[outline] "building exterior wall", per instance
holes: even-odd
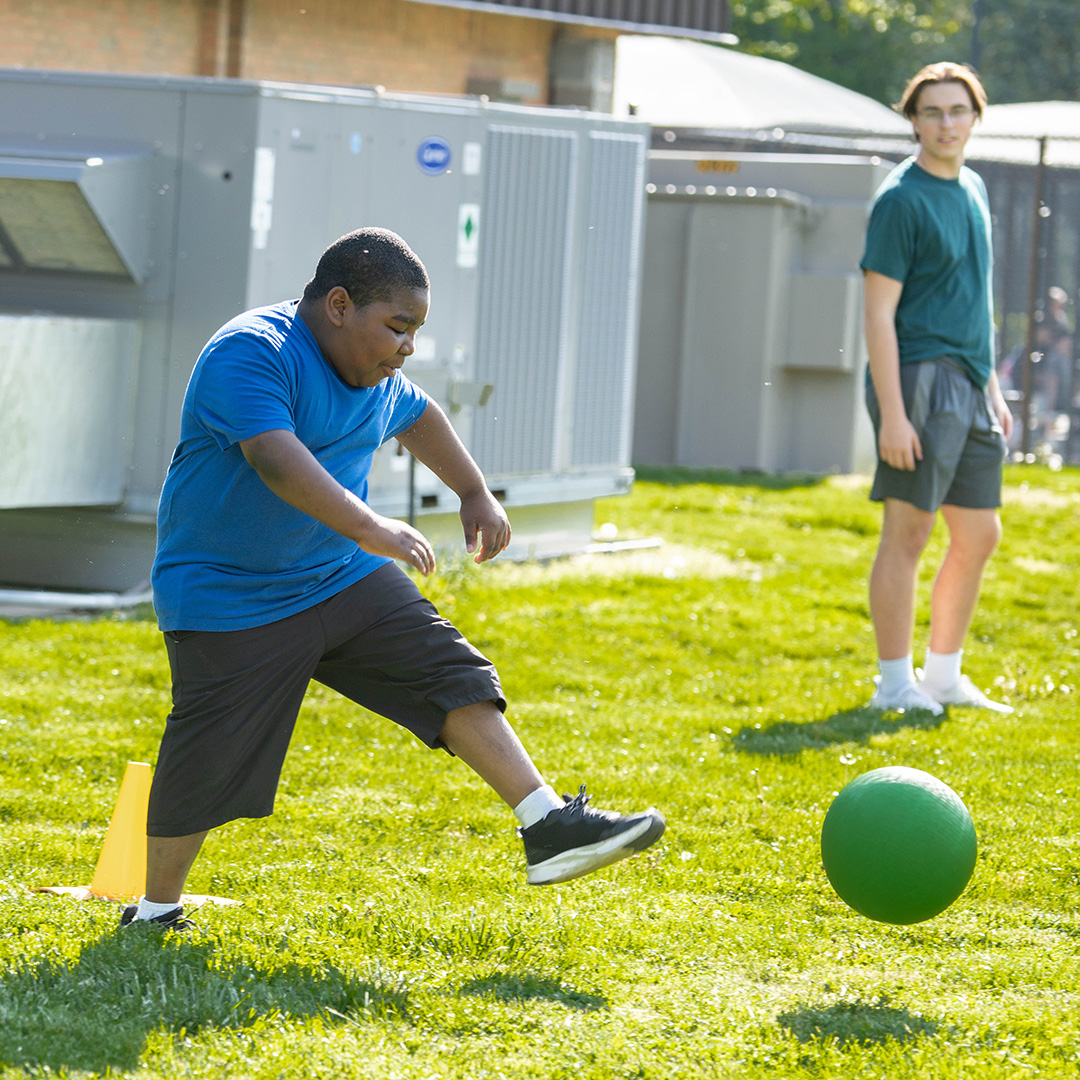
[[[519,98],[527,104],[547,103],[549,54],[553,36],[568,29],[545,20],[390,0],[0,0],[0,66],[171,75],[232,75],[247,79],[346,85],[382,85],[388,90],[456,94],[468,92],[469,80],[510,81],[531,88]]]
[[[546,101],[548,51],[553,31],[552,24],[533,19],[508,17],[390,0],[312,0],[304,6],[293,0],[247,0],[242,77],[300,82],[381,85],[390,90],[464,94],[469,76],[529,81],[539,93],[525,101],[534,104]]]
[[[0,66],[113,72],[188,75],[196,74],[200,0],[0,0]]]

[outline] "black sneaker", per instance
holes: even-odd
[[[183,908],[180,906],[147,920],[136,920],[137,905],[131,905],[124,908],[120,922],[120,927],[125,928],[136,922],[147,922],[162,929],[181,931],[191,928],[194,924],[190,919],[185,919],[183,915]]]
[[[588,807],[589,797],[583,784],[577,797],[563,796],[566,805],[560,809],[551,811],[545,818],[529,827],[518,831],[524,843],[527,861],[527,879],[530,884],[549,884],[573,879],[609,865],[648,847],[661,837],[665,829],[664,815],[653,808],[627,816]]]

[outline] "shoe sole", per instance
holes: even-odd
[[[652,812],[637,825],[606,840],[569,850],[542,862],[528,867],[527,880],[529,884],[538,885],[559,883],[577,878],[615,863],[647,848],[662,836],[666,827],[665,819],[657,812]]]
[[[934,697],[935,700],[944,707],[961,707],[978,708],[1004,715],[1008,715],[1014,712],[1014,708],[1003,703],[995,702],[988,698],[975,700],[964,698],[959,698],[952,700]],[[924,690],[925,694],[929,692]]]
[[[956,700],[952,701],[941,701],[942,706],[976,708],[1004,715],[1012,714],[1014,711],[1013,707],[991,701],[984,702],[968,700]]]
[[[873,697],[866,707],[879,712],[894,712],[898,711],[911,712],[925,712],[936,716],[943,715],[945,710],[944,703],[938,702],[932,704],[911,706],[896,703],[882,704]]]

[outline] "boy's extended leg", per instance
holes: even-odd
[[[481,702],[449,711],[440,738],[451,752],[471,768],[512,808],[545,783],[518,737],[501,711],[491,702]]]
[[[627,857],[650,846],[665,832],[665,817],[653,808],[636,814],[626,815],[591,808],[583,785],[577,797],[560,800],[547,785],[500,709],[492,702],[483,702],[449,711],[440,737],[443,743],[497,792],[514,810],[523,826],[519,831],[525,845],[528,881],[532,884],[549,884],[577,878]]]

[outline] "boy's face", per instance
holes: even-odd
[[[939,82],[926,85],[919,92],[912,124],[921,154],[942,165],[955,167],[963,163],[964,151],[972,132],[976,116],[967,87],[962,82]]]
[[[409,355],[413,354],[415,334],[426,319],[429,305],[429,293],[425,290],[416,291],[403,287],[394,294],[390,301],[376,301],[363,307],[355,306],[345,290],[340,290],[341,296],[331,296],[341,320],[323,351],[336,371],[347,384],[354,387],[373,387],[386,378],[394,377]]]

